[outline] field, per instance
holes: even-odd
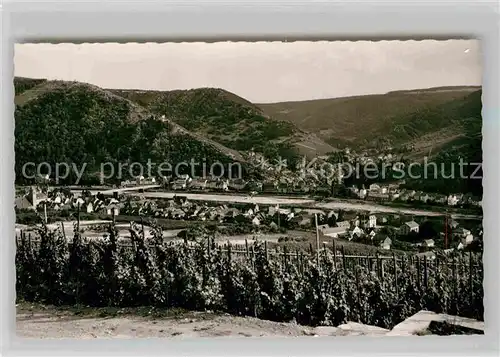
[[[431,261],[414,257],[349,256],[336,249],[321,249],[311,253],[271,250],[264,244],[255,244],[248,250],[233,251],[231,244],[224,248],[207,239],[174,243],[165,243],[159,230],[152,230],[152,236],[147,239],[137,226],[133,229],[131,244],[126,246],[118,244],[118,232],[110,226],[108,239],[87,242],[76,233],[71,245],[59,231],[42,230],[40,243],[36,244],[23,236],[17,244],[16,264],[18,300],[56,305],[83,305],[93,307],[125,307],[148,306],[162,308],[178,308],[195,311],[207,310],[280,322],[295,321],[299,324],[313,326],[325,325],[336,326],[347,321],[354,321],[386,328],[390,328],[422,309],[459,315],[483,320],[483,273],[480,258],[472,254],[438,258]]]

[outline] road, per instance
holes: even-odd
[[[76,221],[58,221],[47,225],[49,229],[56,229],[61,228],[61,223],[63,224],[66,235],[72,238]],[[81,221],[79,226],[83,229],[96,225],[102,225],[111,223],[111,220],[90,220],[86,221]],[[130,223],[117,223],[116,227],[119,232],[120,237],[125,238],[130,238],[129,227],[130,229]],[[176,239],[179,232],[183,230],[180,229],[173,229],[169,230],[163,230],[163,236],[167,239]],[[101,231],[91,231],[87,229],[84,234],[85,237],[90,238],[102,238],[105,232]],[[20,234],[21,231],[28,232],[33,230],[34,227],[20,224],[15,225],[16,234]],[[151,228],[145,224],[144,229],[146,237],[151,237]],[[39,223],[38,227],[42,227]]]

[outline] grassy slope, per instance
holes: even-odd
[[[454,122],[447,122],[449,115],[440,119],[434,115],[435,121],[421,121],[422,117],[428,116],[428,112],[444,104],[455,101],[461,102],[472,93],[478,91],[479,87],[441,87],[435,88],[406,91],[398,91],[380,95],[370,95],[340,98],[266,104],[259,105],[267,115],[282,120],[288,120],[304,130],[310,130],[326,141],[335,146],[374,147],[380,142],[389,141],[393,146],[410,142],[419,142],[418,137],[445,129],[441,136],[432,138],[438,146],[440,142],[447,142],[449,138],[461,134],[460,128],[456,128]]]

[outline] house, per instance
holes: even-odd
[[[471,234],[472,233],[468,230],[464,228],[459,228],[453,232],[454,234],[458,236],[465,237]]]
[[[227,208],[224,213],[225,217],[232,218],[234,218],[240,215],[241,214],[239,210],[236,208]]]
[[[252,224],[255,226],[259,226],[261,223],[260,218],[259,220],[259,216],[258,218],[257,216],[252,219]]]
[[[435,244],[434,240],[432,239],[427,239],[429,240],[424,240],[423,244],[421,245],[424,247],[429,248],[433,248]]]
[[[254,214],[254,210],[250,208],[251,209],[249,209],[245,212],[243,214],[244,216],[249,217],[253,216]]]
[[[178,179],[173,182],[172,187],[173,190],[182,190],[186,189],[187,185],[187,182],[185,180],[181,179]]]
[[[334,211],[330,211],[327,216],[327,218],[331,218],[333,216],[336,218],[334,219],[338,219],[339,213]]]
[[[467,245],[473,242],[474,240],[474,238],[472,234],[468,234],[465,238],[462,239],[466,245]]]
[[[407,235],[411,233],[412,232],[418,233],[419,231],[419,225],[414,221],[411,221],[407,222],[400,227],[400,234],[403,235]]]
[[[216,182],[216,189],[219,190],[224,191],[228,191],[229,189],[229,185],[227,180],[220,180]]]
[[[391,248],[392,241],[391,239],[387,237],[380,243],[380,248],[387,250],[390,250]]]
[[[339,227],[329,227],[327,228],[322,230],[322,234],[325,236],[334,237],[332,238],[337,238],[339,237],[347,234],[347,230],[345,228]]]
[[[174,200],[173,200],[175,204],[179,205],[183,205],[187,203],[187,197],[185,196],[174,196]],[[173,204],[172,206],[174,206]]]
[[[360,227],[356,226],[351,232],[350,234],[350,238],[351,240],[355,238],[359,238],[363,237],[365,233],[364,232]]]
[[[451,229],[456,229],[459,225],[460,224],[456,221],[452,219],[449,223],[449,227],[453,228]]]
[[[419,200],[425,203],[427,203],[431,198],[432,197],[428,195],[430,194],[425,193],[423,194],[421,194],[419,198],[421,199]]]
[[[276,207],[270,206],[268,210],[268,213],[270,216],[274,216],[278,211],[279,213],[280,214],[289,216],[287,215],[290,215],[292,213],[290,209],[283,209],[278,207],[280,206],[274,206]]]
[[[106,214],[109,215],[119,215],[120,211],[120,209],[119,205],[115,203],[110,203],[106,208]]]
[[[374,192],[380,193],[381,191],[381,187],[377,184],[371,184],[369,187],[370,194],[371,193],[376,193]]]
[[[435,200],[436,203],[443,204],[447,204],[447,200],[448,202],[447,196],[443,195],[436,195]]]
[[[194,180],[190,183],[189,187],[190,189],[197,190],[205,190],[207,187],[208,180]]]
[[[303,217],[297,216],[298,222],[297,222],[299,226],[303,228],[305,227],[309,227],[311,224],[312,223],[310,218],[306,217]]]
[[[346,229],[350,228],[351,224],[349,221],[338,221],[340,222],[336,222],[337,227],[341,227]]]
[[[377,234],[375,230],[372,230],[368,235],[371,241],[372,239],[373,241],[373,239]]]
[[[247,185],[245,181],[241,179],[233,179],[235,180],[230,180],[228,183],[228,188],[235,191],[241,191],[245,189],[246,185]]]
[[[399,199],[401,198],[400,195],[402,195],[398,192],[393,192],[395,193],[391,193],[389,196],[391,200],[395,200],[399,198]]]
[[[93,201],[88,201],[90,202],[85,203],[82,208],[83,208],[83,210],[87,213],[93,213],[94,211],[94,206],[92,202]]]
[[[327,229],[330,228],[328,224],[324,224],[322,225],[318,225],[318,231],[322,232]]]
[[[73,207],[76,208],[80,207],[80,209],[82,208],[85,203],[85,201],[80,197],[78,197],[73,203]]]
[[[128,180],[124,180],[126,181],[121,181],[120,185],[122,188],[127,187],[135,186],[135,182],[130,181]]]
[[[433,260],[436,258],[436,254],[433,252],[422,252],[414,255],[420,258],[428,257],[426,258],[428,259]],[[449,253],[453,251],[453,249],[447,249],[449,250],[444,250],[444,253]]]

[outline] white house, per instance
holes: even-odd
[[[243,215],[246,217],[250,217],[254,215],[254,213],[253,208],[252,210],[251,208],[247,210]]]
[[[392,240],[391,239],[387,237],[380,243],[380,248],[387,250],[390,250],[392,242]]]
[[[203,180],[199,179],[201,180],[193,180],[190,184],[190,188],[197,190],[205,190],[207,187],[208,180]]]
[[[82,208],[85,203],[85,201],[80,197],[79,197],[73,202],[73,206],[77,208],[78,207]]]
[[[418,233],[419,231],[419,225],[414,221],[411,221],[407,222],[400,227],[400,234],[403,235],[407,235],[411,233],[412,232]]]
[[[260,219],[258,217],[254,217],[252,220],[252,224],[256,226],[259,226],[260,224]]]
[[[321,233],[322,232],[327,229],[330,228],[328,224],[324,224],[322,225],[318,225],[318,229]]]
[[[335,238],[337,238],[341,236],[344,236],[347,232],[348,231],[344,228],[340,227],[328,227],[330,228],[323,229],[322,232],[323,235]]]

